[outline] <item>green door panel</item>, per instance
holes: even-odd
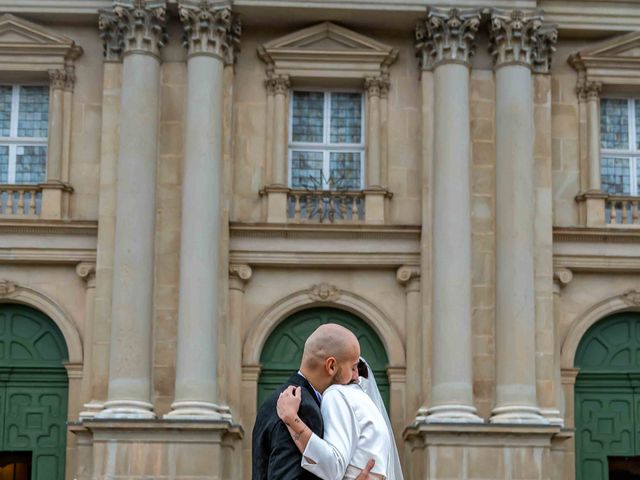
[[[602,320],[590,328],[581,341],[576,353],[575,366],[580,369],[575,386],[575,416],[576,474],[577,480],[609,480],[608,456],[637,456],[640,448],[640,316],[636,313],[624,313],[614,315]]]
[[[64,338],[53,322],[40,312],[23,306],[5,304],[0,306],[0,451],[32,451],[31,480],[64,480],[67,429],[68,379],[63,363],[69,358]]]
[[[380,339],[370,326],[357,316],[343,310],[328,308],[312,308],[295,313],[286,319],[274,330],[265,343],[261,356],[262,369],[258,387],[258,406],[293,373],[297,371],[300,365],[305,342],[309,335],[319,326],[326,323],[337,323],[351,330],[359,340],[361,348],[361,354],[370,365],[373,371],[385,404],[388,409],[389,401],[389,384],[386,370],[388,359],[385,349]]]

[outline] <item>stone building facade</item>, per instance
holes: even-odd
[[[377,375],[389,410],[407,479],[608,479],[611,472],[640,471],[640,219],[640,5],[634,0],[328,0],[0,0],[0,472],[32,479],[250,479],[251,431],[258,403],[296,366],[305,336],[320,323],[333,320],[354,329]]]

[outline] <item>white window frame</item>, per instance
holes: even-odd
[[[363,190],[365,175],[366,134],[365,107],[365,95],[363,90],[359,89],[337,88],[324,89],[318,88],[298,88],[290,90],[289,101],[288,144],[288,185],[292,186],[292,151],[297,150],[323,152],[322,191],[330,190],[329,180],[330,176],[330,154],[334,152],[360,153],[360,186],[359,190]],[[293,142],[292,136],[293,132],[293,98],[295,92],[320,92],[324,94],[323,143]],[[331,113],[331,97],[332,93],[359,93],[361,97],[361,142],[356,144],[338,143],[330,143]]]
[[[637,139],[640,134],[637,130],[635,115],[636,105],[636,101],[640,101],[640,96],[636,95],[624,95],[618,94],[616,95],[610,95],[602,96],[600,100],[627,100],[628,120],[628,138],[629,142],[628,149],[606,149],[600,146],[600,168],[602,168],[602,161],[604,157],[623,158],[629,159],[630,179],[630,191],[629,196],[636,196],[640,195],[638,191],[638,173],[640,166],[640,150],[637,146]],[[598,119],[601,123],[602,116]],[[601,144],[601,137],[598,142]]]
[[[48,156],[48,137],[18,137],[19,102],[20,90],[22,86],[35,86],[50,87],[46,84],[38,83],[22,83],[18,84],[0,84],[0,86],[8,87],[12,87],[12,104],[10,120],[10,137],[0,136],[0,146],[9,146],[9,164],[7,182],[5,183],[0,182],[0,185],[16,185],[15,174],[16,176],[17,148],[20,146],[42,146],[46,147],[47,157],[45,160],[45,181],[47,176]]]

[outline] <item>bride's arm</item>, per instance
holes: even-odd
[[[302,420],[298,415],[298,412],[301,400],[301,387],[296,387],[290,386],[282,392],[277,403],[277,412],[279,417],[285,424],[294,442],[301,453],[304,453],[312,434],[311,430]]]

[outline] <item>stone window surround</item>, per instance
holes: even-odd
[[[46,78],[50,86],[49,101],[49,115],[47,155],[47,181],[39,186],[42,192],[42,205],[39,217],[49,219],[60,219],[68,216],[69,196],[73,190],[69,183],[69,170],[71,131],[72,97],[75,80],[75,60],[82,54],[82,50],[71,38],[46,30],[37,24],[9,14],[0,15],[0,80],[7,83],[20,83],[43,82]],[[2,42],[2,34],[8,34],[14,37],[13,41]],[[15,36],[23,37],[24,41],[15,41]]]
[[[288,144],[288,133],[284,131],[289,124],[287,100],[291,87],[322,87],[326,85],[361,88],[365,93],[365,112],[364,123],[366,130],[364,171],[368,172],[365,181],[365,224],[385,224],[386,202],[391,196],[386,187],[387,137],[386,119],[388,114],[389,67],[396,60],[398,53],[396,49],[329,22],[324,22],[269,42],[257,48],[260,58],[266,63],[267,111],[266,186],[260,192],[267,200],[267,222],[287,223],[287,196],[290,190],[287,186]],[[339,50],[322,47],[314,48],[313,43],[325,39],[339,42],[345,47]]]
[[[635,51],[640,41],[640,32],[632,32],[621,35],[584,49],[569,56],[568,63],[577,71],[577,80],[576,91],[578,95],[580,125],[586,125],[580,129],[580,159],[586,159],[585,166],[587,170],[586,180],[582,182],[581,192],[576,198],[581,207],[581,221],[586,226],[601,227],[606,225],[606,205],[609,195],[601,191],[600,166],[601,157],[600,144],[600,96],[617,96],[631,92],[640,92],[640,56]],[[627,51],[632,51],[632,55],[625,55]]]
[[[355,152],[360,154],[360,185],[364,185],[364,177],[366,161],[365,156],[366,135],[365,132],[366,126],[365,115],[364,96],[362,91],[358,89],[340,88],[327,88],[323,89],[308,87],[301,87],[291,89],[289,108],[288,139],[288,178],[287,185],[292,186],[292,161],[291,154],[293,150],[304,150],[324,153],[323,166],[323,174],[322,185],[324,190],[325,183],[329,181],[328,166],[330,162],[327,153],[331,151],[346,152],[348,153]],[[337,144],[332,144],[327,138],[330,122],[331,110],[329,93],[361,93],[361,116],[360,121],[361,135],[361,141],[356,144],[351,143]],[[324,93],[323,118],[323,143],[318,143],[294,142],[292,138],[293,128],[293,93],[297,91]]]

